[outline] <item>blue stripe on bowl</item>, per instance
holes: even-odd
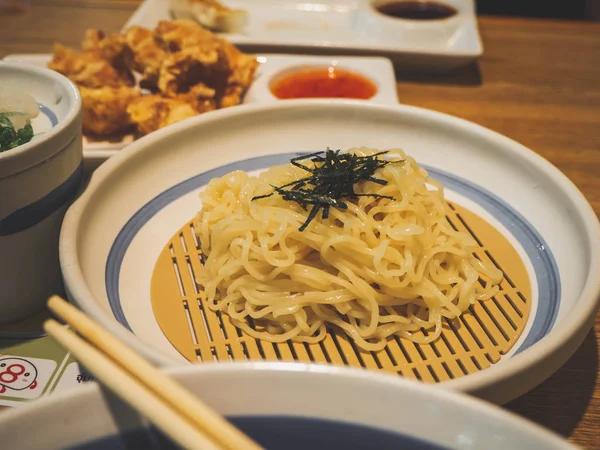
[[[83,162],[81,162],[71,175],[62,183],[41,198],[13,212],[0,220],[0,236],[6,236],[18,233],[36,225],[44,220],[60,208],[66,203],[74,198],[81,184],[83,176]]]
[[[49,108],[42,104],[38,103],[38,107],[39,107],[41,113],[45,115],[49,120],[51,124],[51,127],[55,127],[58,123],[58,119],[55,113]]]
[[[539,294],[538,306],[532,326],[522,345],[517,349],[516,353],[523,351],[544,337],[553,327],[559,307],[561,289],[558,268],[550,249],[540,234],[526,219],[493,193],[452,174],[423,165],[432,178],[443,184],[446,188],[472,200],[498,220],[520,243],[532,263],[537,280]],[[263,156],[247,159],[216,168],[188,179],[163,192],[151,200],[136,212],[120,231],[111,248],[106,262],[105,280],[108,299],[115,318],[123,325],[131,330],[121,305],[119,290],[119,278],[124,255],[135,236],[150,219],[169,204],[181,197],[205,185],[213,178],[222,176],[234,170],[251,171],[288,163],[292,158],[309,154],[305,152]]]
[[[25,230],[39,223],[64,205],[68,200],[72,199],[79,188],[83,173],[83,163],[81,163],[74,172],[60,185],[40,199],[13,212],[0,220],[0,236],[5,236],[17,233]],[[55,113],[43,104],[37,103],[41,113],[45,115],[51,123],[51,127],[55,127],[58,123],[58,119]],[[39,135],[44,132],[34,135],[34,138]]]

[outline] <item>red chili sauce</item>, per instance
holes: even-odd
[[[311,98],[341,98],[368,99],[374,96],[377,92],[377,88],[373,82],[361,75],[344,70],[332,67],[309,69],[293,73],[278,79],[271,86],[271,91],[278,99]]]

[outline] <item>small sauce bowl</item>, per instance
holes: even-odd
[[[391,18],[397,19],[421,21],[443,20],[458,15],[458,10],[450,4],[441,1],[425,0],[401,0],[397,1],[391,0],[382,0],[371,3],[377,12]]]
[[[256,58],[261,64],[256,73],[255,78],[244,98],[243,104],[270,103],[290,99],[320,98],[330,100],[345,100],[366,101],[380,104],[397,105],[398,101],[394,69],[390,60],[382,57],[331,56],[285,55],[261,55]]]
[[[269,86],[271,93],[279,99],[316,98],[336,98],[359,99],[369,99],[376,95],[378,91],[376,84],[368,78],[355,72],[329,65],[322,67],[305,68],[286,73],[275,77]]]

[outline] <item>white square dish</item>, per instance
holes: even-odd
[[[255,76],[255,80],[248,91],[244,100],[244,104],[268,103],[279,100],[270,93],[269,86],[273,78],[282,72],[296,69],[301,70],[308,67],[336,67],[357,73],[371,80],[377,86],[377,92],[374,97],[363,101],[388,105],[398,105],[395,76],[392,63],[389,59],[378,57],[341,57],[264,54],[256,57],[260,63]],[[117,153],[121,149],[134,141],[133,135],[129,134],[116,141],[91,140],[84,135],[83,140],[84,159],[94,159],[95,166]],[[46,67],[51,58],[49,54],[15,54],[5,57],[5,61],[29,64],[39,67]]]
[[[322,0],[318,2],[302,2],[295,0],[229,0],[225,2],[230,8],[247,10],[249,20],[246,27],[238,33],[222,35],[245,51],[260,52],[291,52],[296,53],[374,55],[385,56],[408,68],[432,71],[446,71],[465,65],[481,56],[483,48],[477,27],[474,2],[470,0],[445,0],[446,3],[457,10],[457,14],[444,20],[411,20],[391,18],[376,11],[373,7],[374,0]],[[123,28],[135,25],[152,28],[160,21],[174,19],[168,0],[145,0]]]

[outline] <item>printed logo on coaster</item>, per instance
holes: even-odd
[[[52,393],[62,392],[76,387],[80,385],[95,381],[94,377],[86,373],[85,371],[77,362],[73,361],[67,365],[62,375],[53,388]]]
[[[9,397],[17,399],[35,399],[41,395],[57,367],[57,363],[53,360],[27,357],[29,358],[25,358],[3,354],[0,358],[0,397]]]

